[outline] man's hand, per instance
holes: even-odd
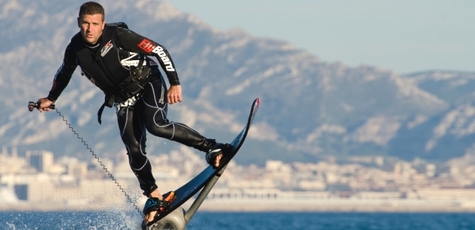
[[[171,104],[177,103],[182,101],[182,90],[181,85],[172,85],[174,86],[170,86],[170,87],[167,94],[168,103]]]
[[[50,106],[55,103],[53,102],[55,101],[52,101],[46,98],[40,98],[37,103],[38,103],[39,107],[38,105],[38,110],[41,112],[45,111],[49,111],[51,110]]]

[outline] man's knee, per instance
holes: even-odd
[[[127,153],[129,157],[129,164],[132,170],[137,171],[137,170],[140,171],[148,161],[147,157],[144,155],[146,154],[139,151],[133,152],[130,151]]]
[[[148,132],[156,136],[164,138],[170,138],[173,136],[174,130],[174,125],[167,120],[165,119],[161,119],[163,120],[156,121],[152,123],[153,122],[148,122],[146,126]]]
[[[136,159],[143,158],[145,154],[144,149],[138,142],[133,142],[135,143],[126,144],[127,154],[131,160],[131,162]]]

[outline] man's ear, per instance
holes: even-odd
[[[81,28],[80,17],[78,17],[77,20],[77,24],[79,28]]]

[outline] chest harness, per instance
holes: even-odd
[[[151,68],[147,63],[147,56],[139,54],[133,54],[119,48],[114,39],[115,29],[119,27],[127,28],[126,23],[120,23],[106,24],[102,34],[101,43],[97,48],[88,47],[82,40],[81,35],[77,36],[75,51],[78,63],[81,67],[82,73],[87,77],[98,87],[105,93],[105,98],[104,102],[99,109],[97,114],[99,123],[101,124],[101,117],[105,106],[112,107],[114,103],[124,103],[138,96],[145,86],[151,79],[150,74]],[[130,60],[138,61],[137,65],[124,66],[120,60],[128,58],[134,55]]]

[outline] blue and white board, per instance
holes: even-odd
[[[254,117],[258,110],[260,103],[260,99],[258,98],[254,100],[251,108],[246,126],[242,130],[230,143],[232,150],[227,153],[222,159],[219,167],[215,168],[210,165],[206,168],[199,174],[187,183],[182,186],[175,191],[174,192],[176,197],[170,204],[164,212],[157,218],[152,222],[151,222],[146,225],[150,226],[157,222],[164,217],[178,208],[203,188],[207,183],[212,178],[224,167],[228,164],[230,160],[234,157],[244,142],[246,138],[248,132],[253,121]],[[164,194],[165,198],[168,194]]]

